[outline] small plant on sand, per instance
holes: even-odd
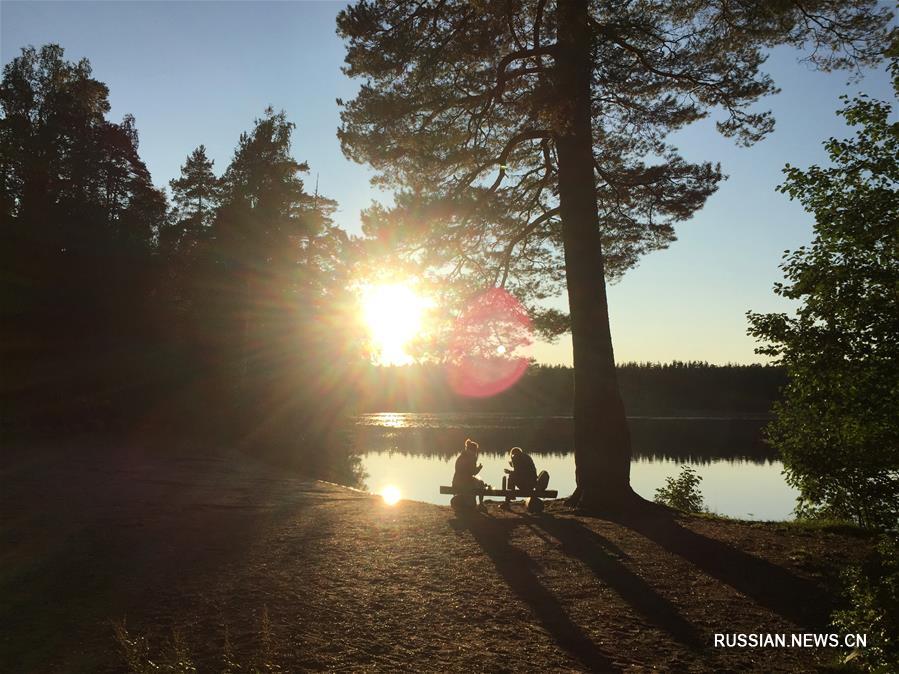
[[[683,465],[678,477],[667,477],[665,486],[657,489],[654,499],[657,502],[685,512],[698,513],[704,511],[703,498],[698,486],[702,479],[690,465]]]
[[[845,593],[849,607],[834,614],[834,626],[844,634],[863,634],[867,636],[867,647],[853,650],[846,659],[866,671],[879,673],[899,672],[899,642],[896,637],[899,633],[899,538],[895,535],[883,535],[872,555],[860,565],[851,568],[844,573],[843,579],[846,585]]]
[[[121,624],[115,625],[114,629],[116,641],[119,645],[129,670],[133,674],[195,674],[198,670],[194,664],[187,645],[182,633],[173,629],[172,635],[163,652],[157,660],[151,659],[148,639],[143,635],[131,635],[128,631],[124,619]]]
[[[131,674],[196,674],[199,670],[195,664],[186,640],[181,632],[173,629],[172,636],[157,657],[151,657],[149,641],[145,635],[133,635],[128,631],[124,619],[122,623],[114,626],[115,639],[118,643],[128,669]],[[222,674],[235,674],[241,672],[249,674],[271,674],[283,672],[281,665],[277,663],[277,643],[267,608],[263,607],[260,619],[256,653],[247,661],[241,663],[235,655],[230,639],[229,631],[226,624],[221,658]]]

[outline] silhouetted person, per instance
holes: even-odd
[[[510,451],[510,463],[512,470],[504,469],[508,476],[508,488],[513,489],[517,488],[526,492],[531,492],[536,488],[538,479],[536,467],[531,457],[527,454],[519,447],[513,447]]]
[[[547,471],[541,471],[538,476],[533,459],[519,447],[513,447],[510,451],[510,462],[512,469],[504,469],[508,476],[507,486],[510,491],[517,488],[522,491],[524,495],[529,495],[535,491],[542,492],[548,487],[549,475]],[[529,511],[534,512],[543,511],[538,498],[536,500],[540,510],[531,511],[531,506],[529,501]],[[505,508],[507,508],[512,497],[507,496]]]
[[[477,463],[479,446],[478,443],[470,439],[466,439],[463,450],[456,460],[455,465],[455,471],[452,483],[453,488],[469,489],[473,490],[485,487],[485,483],[481,480],[475,477],[482,469],[482,465]],[[483,495],[479,495],[479,503],[483,504]]]

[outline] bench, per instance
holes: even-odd
[[[542,498],[557,498],[558,490],[537,490],[527,491],[512,489],[478,488],[474,489],[462,487],[458,488],[450,486],[440,486],[440,495],[453,495],[451,502],[452,507],[457,510],[464,508],[474,508],[476,496],[499,496],[507,498],[527,497],[527,508],[529,512],[534,513],[542,512],[543,508]]]
[[[516,490],[487,488],[481,489],[455,488],[451,486],[440,486],[440,494],[445,495],[470,494],[476,496],[482,495],[487,496],[519,497],[532,496],[544,498],[557,498],[558,490],[546,490],[525,492],[521,490]]]

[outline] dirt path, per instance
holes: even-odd
[[[462,671],[804,671],[835,653],[806,649],[715,649],[714,633],[826,633],[830,602],[824,588],[828,578],[867,547],[865,539],[789,527],[659,515],[611,519],[579,517],[554,504],[541,516],[501,512],[494,505],[475,517],[459,518],[448,508],[407,501],[390,508],[378,499],[332,485],[292,478],[235,454],[212,459],[181,452],[164,457],[120,449],[114,461],[99,451],[50,460],[48,454],[3,455],[0,546],[0,671],[122,671],[123,663],[110,626],[127,615],[128,630],[147,635],[154,652],[176,628],[184,635],[202,671],[220,671],[225,627],[236,655],[246,661],[260,648],[260,613],[268,611],[275,659],[285,670]]]

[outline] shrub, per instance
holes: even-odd
[[[657,489],[654,499],[655,501],[686,512],[698,513],[703,511],[703,498],[698,486],[702,479],[690,465],[683,465],[678,477],[667,477],[665,486]]]
[[[899,538],[895,535],[884,535],[881,539],[874,552],[865,562],[846,571],[844,575],[846,586],[845,592],[849,607],[834,614],[834,626],[845,634],[867,634],[867,647],[852,651],[846,659],[870,672],[899,672]]]

